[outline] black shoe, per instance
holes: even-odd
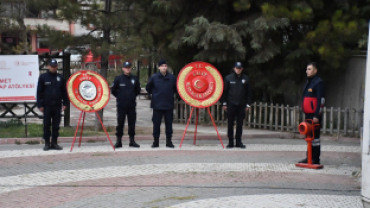
[[[166,147],[171,148],[175,148],[175,147],[172,142],[169,143],[168,144],[167,142]]]
[[[46,143],[43,149],[45,151],[51,150],[50,149],[50,145],[46,145]]]
[[[320,165],[320,159],[316,160],[314,159],[312,162],[312,164]]]
[[[308,162],[307,158],[304,159],[299,161],[298,163],[308,163]]]
[[[120,142],[116,142],[114,146],[116,148],[122,148],[122,143]]]
[[[173,148],[174,148],[174,146],[172,142],[172,137],[166,137],[166,147]]]
[[[53,143],[50,145],[50,149],[57,150],[61,150],[64,148],[60,146],[57,144]]]
[[[246,147],[243,143],[238,143],[234,146],[242,149],[243,149],[247,148]]]
[[[154,141],[151,147],[154,148],[158,148],[159,146],[159,138],[154,138]]]
[[[122,148],[122,137],[117,137],[116,143],[115,143],[114,147],[117,148]]]
[[[234,144],[232,143],[230,143],[225,147],[230,148],[234,148]]]
[[[228,142],[227,148],[233,148],[234,146],[234,138],[229,138],[229,144]]]
[[[134,137],[130,137],[130,141],[129,146],[131,147],[140,148],[140,145],[139,145],[135,142]]]

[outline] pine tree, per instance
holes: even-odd
[[[144,34],[133,34],[133,28],[136,20],[132,14],[135,9],[134,1],[119,1],[110,0],[98,1],[98,0],[79,2],[81,1],[63,1],[59,0],[57,9],[56,18],[78,23],[85,27],[89,32],[83,35],[75,36],[56,31],[51,28],[44,25],[39,27],[39,33],[47,37],[54,47],[61,48],[68,46],[82,46],[89,45],[91,51],[95,57],[101,56],[101,65],[100,74],[107,79],[108,67],[109,63],[108,58],[111,50],[115,54],[124,55],[126,60],[130,60],[136,58],[141,54],[145,53],[144,49],[146,45],[151,45],[150,38],[146,39]],[[95,123],[96,130],[100,129],[100,125],[97,119]],[[103,111],[99,111],[100,118],[103,118]]]
[[[182,66],[194,60],[207,61],[213,64],[225,75],[229,72],[233,63],[238,60],[245,63],[247,71],[253,82],[257,99],[276,101],[284,92],[299,93],[299,84],[304,80],[306,64],[311,61],[317,61],[321,71],[326,75],[338,70],[344,66],[349,56],[366,45],[367,26],[365,17],[369,16],[369,0],[338,1],[320,0],[284,0],[280,1],[266,0],[160,0],[123,0],[85,1],[90,3],[82,6],[78,1],[67,0],[59,0],[57,16],[62,19],[78,22],[87,27],[94,26],[88,35],[73,37],[67,34],[59,34],[55,31],[50,30],[45,32],[53,43],[61,46],[77,44],[90,44],[95,56],[102,55],[102,74],[106,73],[105,69],[107,53],[111,50],[128,57],[137,58],[141,55],[150,56],[155,60],[166,58],[175,71],[180,70]],[[99,31],[103,34],[103,38],[95,34]]]
[[[293,0],[286,1],[260,0],[239,0],[229,1],[223,0],[193,1],[178,0],[174,1],[158,0],[153,2],[162,9],[168,16],[176,19],[186,27],[173,28],[173,37],[170,48],[179,51],[185,50],[192,53],[192,60],[199,60],[208,61],[220,67],[228,65],[237,60],[242,60],[248,64],[247,69],[252,81],[258,98],[273,101],[273,98],[285,92],[290,92],[296,94],[300,91],[299,85],[305,77],[304,71],[307,63],[314,61],[318,62],[321,71],[326,75],[338,70],[345,65],[349,56],[359,49],[359,45],[364,46],[364,37],[367,32],[366,15],[369,15],[369,0],[341,1],[331,1],[311,0],[307,1]],[[223,70],[224,75],[230,70]]]

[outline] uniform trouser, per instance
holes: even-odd
[[[227,108],[228,128],[228,135],[229,139],[233,139],[234,137],[234,122],[236,117],[236,133],[235,135],[236,143],[240,143],[243,130],[243,121],[245,117],[245,112],[246,108],[245,106],[237,105],[239,106],[233,105],[228,105]]]
[[[320,139],[320,130],[322,123],[322,118],[321,116],[317,119],[319,119],[319,122],[320,126],[316,126],[314,129],[314,139],[312,143],[312,158],[313,160],[317,160],[319,161],[320,156],[321,152]],[[315,114],[305,114],[305,119],[313,119],[314,115]]]
[[[134,107],[127,108],[117,107],[117,118],[116,135],[118,138],[122,138],[123,135],[124,125],[126,117],[127,115],[128,125],[128,134],[130,137],[134,137],[135,136],[135,132],[136,114],[136,108]]]
[[[58,138],[59,134],[59,127],[61,120],[61,106],[46,106],[45,105],[43,114],[44,114],[43,122],[44,128],[44,133],[43,137],[45,141],[50,141],[50,136],[52,136],[53,140],[56,140]],[[52,132],[51,134],[50,127],[52,127]]]
[[[153,137],[155,138],[159,138],[160,136],[160,127],[162,118],[164,115],[165,125],[165,129],[166,137],[168,138],[172,137],[173,131],[172,127],[173,119],[173,110],[157,110],[153,109],[153,115],[152,119],[153,125]]]

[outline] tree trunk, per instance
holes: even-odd
[[[23,20],[21,25],[20,23],[21,30],[20,35],[20,42],[22,42],[23,46],[23,51],[24,49],[23,53],[24,51],[27,55],[29,53],[28,46],[27,36],[27,32],[26,25],[25,27]]]
[[[20,40],[20,45],[22,42],[23,46],[23,52],[21,53],[25,52],[28,54],[29,51],[28,50],[27,32],[27,28],[24,22],[25,15],[26,9],[26,2],[21,2],[18,6],[18,16],[16,16],[16,19],[18,24],[20,28],[19,38]]]
[[[106,80],[107,78],[108,69],[109,63],[109,54],[110,34],[110,29],[106,29],[103,31],[102,46],[102,51],[103,51],[101,55],[101,66],[100,73]],[[111,8],[111,1],[109,0],[105,0],[105,11],[108,11],[104,14],[108,16],[110,12]],[[103,129],[96,115],[95,122],[95,131],[100,131]],[[100,111],[96,113],[98,113],[100,117],[102,122],[103,122],[103,109]]]

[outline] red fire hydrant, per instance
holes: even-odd
[[[298,128],[300,134],[305,135],[306,135],[306,138],[305,139],[307,143],[307,163],[297,163],[296,166],[298,167],[314,169],[322,169],[324,165],[312,164],[312,141],[313,141],[315,137],[314,132],[315,126],[320,126],[320,124],[314,124],[312,119],[306,119],[305,121],[301,122]]]

